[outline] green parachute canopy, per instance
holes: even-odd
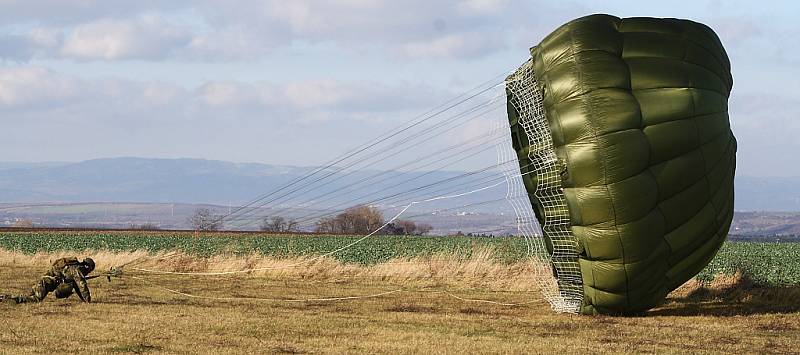
[[[636,314],[662,303],[666,295],[702,270],[713,258],[725,239],[732,219],[736,141],[730,129],[726,105],[732,86],[729,59],[718,37],[709,27],[689,20],[649,18],[619,18],[607,15],[590,15],[561,26],[530,50],[531,58],[506,80],[508,109],[514,147],[518,155],[524,183],[544,237],[561,295],[578,294],[574,310],[586,314]]]

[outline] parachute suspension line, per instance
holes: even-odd
[[[415,171],[428,167],[446,160],[451,159],[451,156],[445,156],[416,167],[412,171],[398,172],[394,169],[403,169],[426,161],[443,153],[459,148],[452,156],[458,156],[463,153],[470,153],[463,158],[449,162],[430,171],[435,171],[459,162],[489,149],[489,144],[510,139],[506,136],[498,136],[484,135],[468,142],[465,149],[461,144],[457,144],[420,158],[395,167],[390,170],[381,171],[335,189],[308,198],[294,206],[285,207],[273,214],[280,215],[289,211],[306,208],[312,204],[319,205],[358,190],[365,182],[370,181],[374,185],[403,177]],[[427,172],[395,182],[389,189],[404,185],[431,173]],[[249,221],[254,223],[264,216],[256,215],[242,216],[228,221]],[[340,204],[354,205],[358,201],[350,200]],[[237,225],[236,227],[240,228],[250,225],[251,223]],[[340,176],[334,180],[347,176],[356,171]],[[363,197],[369,196],[380,191],[375,191]],[[297,196],[306,194],[302,193]]]
[[[301,266],[332,255],[348,249],[374,235],[396,220],[411,207],[418,204],[461,197],[487,190],[498,186],[506,182],[504,180],[496,183],[466,192],[455,194],[438,196],[411,202],[406,205],[395,215],[378,228],[356,240],[341,247],[336,249],[299,262],[278,267],[268,267],[245,269],[232,271],[210,272],[176,272],[133,267],[129,269],[148,273],[172,275],[216,276],[248,273],[258,271],[285,269]]]
[[[408,198],[413,198],[413,194],[417,192],[426,190],[439,185],[469,177],[474,175],[483,173],[498,166],[495,164],[478,170],[472,171],[424,185],[409,190],[396,193],[362,203],[366,205],[371,205],[382,202],[386,203],[390,201],[404,200]],[[301,217],[300,221],[301,223],[318,218],[319,218],[337,213],[335,211],[309,216]],[[358,197],[359,199],[370,196],[376,193],[370,193],[370,194]],[[339,207],[347,203],[341,203],[333,207]],[[491,187],[499,186],[500,182],[492,185]],[[448,187],[444,189],[452,189],[453,185]],[[472,184],[476,181],[472,181],[467,184]],[[496,176],[493,180],[499,180]],[[429,190],[428,194],[434,192]],[[384,191],[387,189],[383,189],[380,191]],[[442,190],[434,190],[438,192]],[[406,197],[399,198],[399,197],[404,196]],[[490,146],[486,148],[492,148]]]
[[[415,193],[426,190],[437,185],[467,177],[471,175],[487,170],[485,168],[480,170],[467,173],[420,187],[415,188],[388,196],[385,196],[362,203],[368,205],[379,203],[392,205],[397,204],[403,205],[403,201],[406,201],[421,198],[423,197],[415,195]],[[469,189],[474,188],[499,181],[505,181],[504,176],[483,175],[479,175],[478,178],[453,185],[448,185],[426,192],[425,195],[436,194],[448,194],[465,189]],[[305,216],[298,220],[301,224],[319,218],[332,215],[338,212],[334,211],[310,216]],[[343,203],[333,207],[347,204]],[[512,161],[516,164],[516,158]],[[487,149],[494,147],[488,146]],[[366,197],[371,195],[360,196]],[[510,160],[505,163],[510,163]],[[496,164],[491,167],[496,167]],[[380,191],[385,191],[385,188]]]
[[[334,176],[334,175],[365,161],[371,160],[381,162],[417,146],[416,144],[408,144],[408,142],[421,138],[426,142],[444,133],[460,127],[459,125],[454,125],[441,132],[436,130],[457,121],[447,120],[433,126],[420,134],[408,137],[384,150],[358,160],[345,166],[340,170],[328,173],[312,181],[307,182],[286,193],[264,202],[247,212],[243,212],[235,218],[227,218],[228,221],[254,220],[259,218],[257,209],[263,208],[267,205],[288,197],[283,203],[287,203],[320,188],[326,185],[318,183],[324,180],[329,184],[360,171],[356,169],[342,175]],[[453,145],[384,171],[379,172],[371,176],[332,191],[326,192],[321,195],[308,198],[297,206],[284,208],[278,212],[272,212],[278,214],[283,213],[289,210],[300,208],[303,203],[308,203],[337,192],[335,197],[342,194],[337,193],[347,188],[372,179],[379,176],[389,174],[392,170],[404,168],[419,163],[459,148],[459,152],[444,157],[451,158],[465,152],[508,137],[497,136],[493,131],[462,143]],[[488,104],[481,104],[455,117],[464,117],[466,113],[470,113],[477,108],[490,108],[477,115],[472,116],[462,123],[471,121],[499,108],[492,102]],[[387,156],[383,154],[392,150],[397,150]],[[440,158],[431,164],[444,160]],[[238,229],[246,225],[237,225]],[[254,214],[255,216],[247,217]],[[415,167],[419,169],[423,167]]]
[[[420,133],[411,131],[406,137],[398,137],[399,141],[377,151],[365,156],[357,157],[360,153],[369,151],[365,149],[338,162],[344,162],[351,157],[357,160],[351,161],[342,167],[328,172],[312,181],[308,181],[278,196],[265,201],[268,196],[263,197],[258,205],[254,204],[245,212],[239,212],[238,217],[255,213],[260,209],[287,197],[291,200],[298,195],[292,195],[297,192],[301,195],[316,189],[323,185],[318,183],[360,164],[371,160],[375,163],[380,162],[409,149],[414,148],[418,145],[436,138],[433,134],[439,129],[457,122],[467,116],[469,118],[463,123],[472,121],[500,107],[491,107],[495,104],[494,100],[475,105],[447,119],[434,124],[429,127],[420,127],[426,129]],[[382,143],[398,135],[394,134],[368,148],[375,148]],[[454,125],[440,134],[459,127],[459,125]],[[388,156],[386,154],[398,148],[402,149]],[[415,144],[409,143],[422,138],[422,142]],[[341,175],[327,182],[334,181],[340,179]],[[354,170],[344,175],[346,176],[358,170]],[[226,216],[225,220],[233,220]],[[494,89],[496,85],[488,89]],[[312,173],[309,177],[316,174]]]
[[[463,153],[470,152],[470,154],[449,162],[434,169],[405,180],[395,183],[388,187],[383,188],[377,191],[371,191],[356,198],[345,201],[329,207],[329,209],[333,209],[343,206],[350,206],[358,202],[369,205],[379,202],[386,202],[387,199],[393,198],[429,188],[439,184],[482,173],[489,169],[496,167],[496,165],[489,166],[481,170],[465,173],[455,177],[442,180],[420,187],[416,187],[409,190],[370,200],[368,203],[361,200],[382,192],[394,190],[397,187],[411,182],[429,175],[437,170],[452,165],[490,149],[499,141],[506,141],[510,138],[498,136],[480,140],[480,137],[472,141],[477,141],[477,144],[469,145],[458,153],[451,156],[446,156],[416,168],[418,169],[432,165]],[[322,212],[316,211],[294,219],[301,224],[307,221],[337,213],[336,211],[328,212]],[[351,184],[317,197],[322,197],[330,194],[341,195],[340,192],[355,184]],[[378,180],[382,182],[393,179],[404,174],[402,174]],[[238,226],[242,227],[250,225],[258,221],[250,218],[250,222]],[[327,201],[336,196],[332,196],[319,202]],[[423,161],[430,157],[425,157],[418,161]],[[448,148],[440,152],[445,152],[451,150]],[[491,133],[482,137],[491,136],[493,132],[489,132]],[[482,148],[476,151],[475,148]],[[377,175],[385,175],[381,173]]]
[[[540,249],[547,252],[539,259],[546,262],[542,272],[546,272],[548,266],[552,268],[555,286],[546,284],[542,291],[556,312],[578,313],[582,305],[584,294],[578,256],[580,252],[577,239],[571,232],[570,218],[563,189],[561,185],[561,173],[564,167],[556,154],[543,103],[543,96],[533,68],[533,59],[531,58],[505,80],[510,105],[517,113],[516,122],[512,122],[512,134],[516,134],[518,139],[527,138],[527,160],[534,166],[529,171],[534,173],[528,178],[536,187],[531,200],[532,205],[540,212],[542,237],[536,238]],[[523,132],[519,132],[520,126]],[[528,218],[523,215],[522,219]]]
[[[497,198],[499,199],[494,199],[477,202],[459,205],[452,207],[437,209],[433,211],[407,216],[404,218],[409,219],[419,217],[433,215],[443,212],[458,210],[463,208],[484,205],[502,201],[506,200],[506,198]],[[502,229],[497,230],[503,230]]]
[[[385,187],[379,190],[370,192],[353,199],[341,202],[329,207],[331,211],[325,212],[315,211],[296,218],[294,220],[301,223],[318,218],[338,213],[340,207],[356,205],[358,204],[369,205],[379,202],[386,204],[390,202],[385,200],[394,196],[399,196],[396,194],[376,199],[365,202],[364,198],[370,197],[382,192],[392,190],[399,186],[401,186],[425,176],[431,172],[427,172],[396,183],[391,186]],[[482,179],[477,179],[464,184],[460,184],[455,187],[462,186],[468,184],[474,186],[477,180],[481,185],[492,181],[478,181]],[[330,192],[340,196],[342,190],[352,191],[352,188],[343,187]],[[399,195],[406,195],[421,189],[416,187],[400,192]],[[252,218],[240,219],[251,222],[240,225],[239,227],[245,227],[257,221]],[[487,147],[471,154],[466,157],[468,158],[491,148],[491,145]],[[316,202],[321,203],[330,200],[338,196],[332,196]],[[387,181],[402,175],[394,175],[380,181]],[[435,193],[446,189],[439,189],[428,193]],[[447,189],[452,190],[453,186],[448,186]],[[447,165],[461,161],[462,159],[458,160]]]
[[[520,170],[518,162],[513,162],[503,165],[503,176],[506,182],[507,189],[504,199],[508,201],[515,213],[517,229],[526,241],[528,256],[534,255],[539,250],[535,250],[533,239],[537,234],[535,228],[535,217],[529,216],[532,210],[526,195],[521,194],[523,182],[515,170]],[[498,163],[505,161],[509,161],[516,155],[511,144],[501,145],[496,146]],[[510,126],[508,121],[505,122],[506,134],[510,136]]]
[[[503,83],[496,84],[495,81],[505,75],[507,72],[501,74],[438,106],[412,119],[360,146],[355,148],[341,157],[335,158],[323,166],[318,167],[313,171],[295,179],[271,191],[261,195],[221,217],[216,222],[222,223],[230,217],[240,214],[249,208],[251,211],[258,208],[250,208],[254,205],[273,195],[307,179],[321,172],[334,167],[339,163],[370,149],[396,136],[438,116],[497,87]],[[487,84],[491,86],[486,87]]]
[[[472,189],[494,183],[502,179],[495,176],[483,176],[476,179],[450,186],[446,186],[425,192],[425,195],[438,194],[448,194],[467,189]],[[361,204],[371,205],[379,203],[391,206],[386,209],[394,209],[396,205],[400,205],[400,209],[408,201],[424,197],[415,194],[428,188],[415,188],[401,193],[368,201]],[[300,224],[307,225],[315,223],[322,218],[336,214],[339,211],[334,211],[315,215],[298,220]],[[467,204],[460,207],[466,207],[485,204],[489,203],[489,200],[478,203]],[[430,212],[407,217],[407,218],[418,217],[425,215],[429,215],[435,211]],[[437,211],[445,211],[454,209],[456,208],[445,208]],[[501,199],[495,201],[503,201]]]

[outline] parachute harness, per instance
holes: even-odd
[[[520,142],[520,166],[522,173],[513,175],[507,172],[507,179],[520,179],[515,183],[508,182],[509,190],[508,197],[517,214],[518,228],[526,238],[533,241],[532,258],[542,264],[535,268],[543,295],[556,312],[579,313],[584,295],[578,256],[580,252],[577,238],[571,233],[569,212],[561,182],[561,173],[564,167],[556,154],[544,107],[542,90],[536,79],[532,57],[506,79],[506,88],[509,105],[517,112],[517,121],[512,123],[512,135],[522,133],[513,131],[522,127],[528,146],[523,145],[522,137],[514,137]],[[527,179],[532,179],[536,189],[530,199],[518,199],[526,193],[520,189],[511,189],[515,186],[523,186],[523,176],[532,173]],[[532,203],[541,215],[541,235],[534,230],[537,224],[530,205],[519,206],[520,203]],[[526,162],[521,156],[526,151]]]

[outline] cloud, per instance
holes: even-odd
[[[269,83],[213,82],[204,84],[193,92],[193,100],[204,107],[221,112],[236,112],[242,115],[255,115],[262,116],[272,114],[283,117],[291,116],[296,123],[305,123],[323,120],[335,120],[381,121],[398,113],[420,110],[431,105],[446,95],[426,86],[402,84],[393,86],[371,82],[345,82],[329,79],[318,80],[302,81],[281,85]]]
[[[468,15],[481,15],[489,13],[494,14],[500,14],[505,12],[508,10],[509,0],[467,0],[462,2],[458,3],[457,7],[461,13]]]
[[[140,0],[136,1],[120,0],[87,0],[73,1],[51,0],[2,0],[3,11],[0,11],[0,25],[12,25],[25,24],[57,26],[67,26],[95,21],[99,19],[125,19],[139,16],[145,13],[160,12],[171,12],[184,10],[193,4],[193,1],[181,0],[162,1],[156,0]]]
[[[61,41],[61,34],[57,31],[44,28],[34,28],[23,34],[13,33],[0,33],[0,60],[2,58],[14,61],[23,62],[28,61],[38,56],[45,57],[47,52],[51,51],[59,46]]]
[[[156,16],[145,16],[136,20],[130,21],[103,20],[79,25],[72,29],[66,37],[61,50],[61,56],[84,60],[97,59],[111,60],[120,59],[161,59],[170,55],[173,51],[187,46],[191,40],[191,36],[187,30],[170,24]]]
[[[241,28],[232,27],[201,33],[194,34],[186,47],[173,51],[178,60],[193,61],[215,61],[246,60],[255,59],[260,56],[268,54],[276,47],[276,43],[271,43],[268,37],[262,37]]]
[[[106,19],[84,23],[70,28],[32,27],[21,33],[0,33],[0,58],[21,62],[37,59],[58,59],[69,58],[83,61],[88,60],[129,60],[134,59],[159,60],[190,49],[193,37],[188,29],[169,23],[159,16],[148,15],[133,19],[117,20]]]
[[[313,42],[327,42],[350,46],[370,46],[391,47],[435,40],[444,36],[456,38],[466,32],[479,32],[487,27],[493,32],[507,17],[503,16],[504,1],[490,0],[452,1],[440,1],[410,0],[401,2],[391,1],[344,0],[319,1],[307,0],[285,1],[274,0],[261,2],[255,6],[247,1],[239,1],[233,6],[208,5],[203,12],[207,15],[206,19],[213,27],[222,28],[247,24],[248,28],[267,37],[278,37],[287,42],[298,40]]]
[[[88,80],[62,74],[40,67],[28,66],[0,67],[0,112],[10,119],[16,114],[24,114],[48,121],[53,110],[73,109],[89,120],[109,116],[140,122],[146,120],[214,119],[221,116],[231,117],[234,113],[237,120],[291,115],[295,124],[318,119],[357,120],[373,117],[377,120],[384,116],[426,108],[446,95],[425,86],[406,84],[390,85],[368,82],[346,82],[329,79],[302,81],[286,84],[262,82],[250,83],[230,81],[212,81],[190,90],[174,84],[106,78]]]
[[[738,142],[738,165],[737,170],[745,175],[760,176],[800,176],[800,165],[790,163],[796,160],[796,152],[800,150],[800,143],[796,136],[796,132],[800,131],[800,123],[797,119],[800,114],[800,99],[785,93],[776,93],[770,94],[764,93],[747,92],[734,94],[731,99],[729,111],[731,116],[731,125]]]
[[[766,30],[762,23],[753,18],[735,17],[720,17],[714,19],[714,29],[719,35],[721,40],[732,45],[737,45],[744,41],[765,36],[764,35]]]
[[[7,110],[49,108],[67,103],[79,95],[80,80],[59,75],[38,67],[24,67],[20,68],[0,68],[0,107]]]
[[[0,34],[0,58],[16,61],[27,61],[31,59],[38,50],[37,45],[30,40],[29,36],[13,34]]]
[[[153,81],[137,81],[104,77],[88,79],[62,74],[45,68],[25,65],[0,68],[0,113],[4,127],[12,127],[14,134],[6,137],[6,144],[15,148],[2,151],[2,159],[51,160],[109,156],[153,156],[170,157],[191,156],[224,159],[310,164],[320,155],[334,154],[415,116],[450,94],[415,84],[388,84],[327,79],[300,81],[288,84],[265,82],[211,81],[192,89],[168,83]],[[308,160],[301,157],[314,154]]]
[[[152,60],[175,59],[185,61],[248,60],[271,54],[274,50],[300,43],[315,45],[333,45],[341,50],[360,51],[367,49],[399,54],[407,58],[479,58],[507,49],[507,43],[530,46],[544,34],[566,20],[592,12],[602,11],[603,7],[583,4],[534,1],[493,0],[391,1],[355,0],[296,0],[166,1],[83,0],[78,2],[47,0],[31,1],[9,0],[4,2],[0,25],[5,25],[6,33],[0,32],[0,58],[18,61],[42,58],[89,60]],[[752,42],[764,40],[771,43],[764,48],[785,42],[772,34],[787,30],[787,24],[776,25],[763,20],[764,15],[738,14],[734,11],[718,12],[719,5],[703,7],[700,3],[698,13],[713,11],[706,21],[719,31],[726,44],[751,47]],[[55,39],[62,38],[59,48],[53,49],[56,44],[33,41],[34,32],[43,29],[55,33]],[[8,33],[8,28],[16,28],[15,33]]]
[[[429,40],[406,43],[399,47],[399,53],[405,56],[413,58],[472,58],[484,56],[506,48],[506,44],[502,35],[494,34],[470,32],[446,35],[434,38]]]
[[[342,50],[376,49],[415,58],[438,57],[479,57],[504,49],[505,39],[527,21],[515,21],[507,12],[509,3],[503,0],[437,1],[414,0],[404,1],[335,0],[327,1],[301,0],[288,1],[278,0],[256,1],[244,0],[225,2],[201,1],[195,2],[173,1],[166,3],[145,1],[138,5],[127,2],[86,0],[69,6],[57,1],[51,3],[11,1],[7,8],[19,16],[15,18],[0,16],[0,20],[18,29],[16,34],[0,33],[0,58],[22,61],[38,58],[89,60],[158,60],[169,59],[211,61],[216,60],[246,60],[269,54],[273,50],[297,43],[331,44]],[[51,34],[49,41],[34,41],[43,30]],[[532,4],[516,5],[517,11],[524,12]],[[45,13],[34,11],[33,7],[50,9]]]

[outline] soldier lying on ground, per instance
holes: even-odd
[[[86,280],[87,275],[95,269],[95,262],[90,258],[85,258],[82,262],[74,257],[57,259],[33,288],[30,294],[15,296],[6,296],[0,295],[0,300],[7,299],[11,299],[17,303],[38,302],[42,302],[50,292],[54,292],[55,296],[60,299],[70,297],[73,293],[77,293],[78,297],[85,302],[91,302],[91,295]]]

